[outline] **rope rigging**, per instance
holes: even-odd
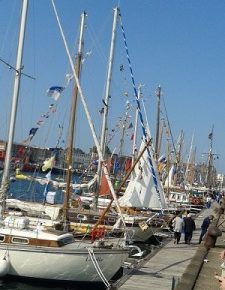
[[[130,55],[129,57],[129,52],[127,44],[126,36],[122,21],[121,13],[119,13],[120,23],[121,28],[126,52],[126,56],[128,61],[130,72],[130,74],[133,86],[134,93],[137,105],[139,118],[140,119],[142,131],[145,142],[146,144],[148,140],[148,138],[147,133],[144,124],[143,117],[141,111],[140,103],[138,97],[138,95],[134,78],[133,70],[131,64]],[[162,210],[162,202],[158,187],[158,183],[155,170],[153,166],[151,155],[149,148],[147,148],[148,157],[151,169],[153,179],[155,188],[160,205],[160,206]]]
[[[7,62],[1,58],[0,57],[0,62],[1,62],[7,66],[8,68],[13,70],[18,74],[24,75],[25,76],[31,79],[35,80],[35,78],[27,74],[21,72],[21,71],[24,67],[23,65],[20,69],[20,70],[18,70]]]

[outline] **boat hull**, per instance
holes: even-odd
[[[88,249],[71,248],[65,249],[58,248],[54,249],[34,247],[26,247],[8,246],[0,245],[0,260],[7,254],[9,263],[8,275],[29,278],[64,281],[83,282],[102,282],[92,260]],[[100,268],[107,280],[111,279],[121,267],[123,263],[127,258],[129,254],[129,250],[119,249],[103,249],[97,248],[93,250],[95,258]]]
[[[129,235],[129,238],[134,242],[146,242],[155,234],[162,230],[160,227],[156,227],[148,226],[148,228],[144,230],[142,230],[139,226],[135,226],[133,227],[129,227],[128,226],[127,231]]]

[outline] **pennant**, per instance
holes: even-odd
[[[134,128],[133,127],[132,121],[128,127],[128,129]]]
[[[40,116],[44,118],[49,118],[49,112],[46,113],[42,115]]]
[[[61,94],[65,88],[60,86],[54,86],[50,87],[47,91],[48,96],[53,98],[56,102],[58,100]]]
[[[101,108],[99,111],[100,114],[103,114],[104,112],[104,108]]]
[[[39,126],[43,125],[44,121],[43,120],[39,120],[39,122],[38,120],[36,124]]]
[[[52,156],[52,157],[44,161],[44,165],[42,167],[42,171],[47,171],[47,170],[52,168],[53,167],[54,159],[55,161],[55,156]]]
[[[29,132],[29,134],[28,138],[22,141],[23,144],[28,144],[32,139],[36,133],[39,128],[31,128]]]
[[[163,154],[158,160],[159,163],[163,163],[166,164],[167,162],[166,158]]]
[[[213,137],[213,135],[212,131],[208,136],[208,137],[211,141]]]
[[[45,175],[47,176],[45,176],[48,182],[50,182],[51,178],[51,171],[50,171]]]
[[[38,129],[39,128],[31,128],[29,132],[29,136],[32,137],[35,135]]]

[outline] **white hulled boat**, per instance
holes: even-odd
[[[0,192],[1,219],[0,228],[0,274],[2,277],[7,275],[25,278],[30,278],[62,281],[85,282],[102,282],[108,287],[110,282],[108,282],[121,267],[129,254],[129,249],[124,245],[124,240],[115,240],[104,238],[93,243],[91,240],[75,240],[72,233],[47,229],[41,223],[34,227],[29,225],[30,222],[29,217],[21,217],[9,216],[6,210],[6,200],[9,187],[9,178],[10,164],[12,153],[12,147],[14,135],[16,115],[19,92],[22,62],[24,36],[25,32],[27,10],[28,6],[28,0],[23,0],[19,40],[15,73],[15,77],[13,98],[7,149],[6,153],[5,164]],[[76,73],[72,64],[71,64],[74,76],[82,98],[83,96]],[[65,229],[67,229],[66,225],[67,201],[68,195],[65,199],[64,215],[65,221]],[[95,131],[94,138],[96,142],[96,147],[99,148]],[[85,103],[85,109],[90,121],[89,113]],[[53,5],[55,10],[54,0]]]

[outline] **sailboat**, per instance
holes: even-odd
[[[124,217],[127,226],[133,234],[132,239],[135,241],[143,242],[149,239],[153,235],[162,230],[162,226],[165,225],[165,216],[159,215],[158,212],[162,209],[166,209],[167,205],[162,187],[159,181],[156,186],[155,182],[158,178],[156,170],[153,177],[151,165],[149,162],[149,157],[147,149],[146,149],[143,154],[138,163],[134,168],[130,180],[126,189],[123,196],[119,199],[119,203],[121,208],[125,209],[127,213]],[[145,141],[143,140],[140,147],[140,151],[145,147]],[[153,158],[152,157],[153,167],[156,168],[156,166]],[[155,209],[157,212],[153,213]]]
[[[48,229],[40,223],[35,229],[29,226],[29,217],[17,217],[7,215],[6,208],[6,200],[9,184],[9,175],[12,145],[13,144],[17,105],[21,75],[21,67],[23,52],[23,47],[27,13],[28,7],[28,0],[23,0],[17,57],[12,107],[8,140],[5,163],[0,193],[1,216],[0,237],[0,276],[4,277],[5,275],[27,278],[54,280],[60,281],[85,282],[99,282],[104,283],[107,287],[111,284],[108,282],[121,267],[123,263],[129,255],[129,250],[124,244],[124,240],[118,240],[114,243],[109,239],[102,239],[96,242],[79,240],[75,240],[73,234],[66,230],[66,220],[65,223],[65,231],[60,231],[53,229]],[[74,67],[72,67],[75,79],[80,92],[82,93]],[[53,1],[53,5],[55,12],[57,12]],[[66,209],[64,209],[64,213],[66,218]],[[66,197],[65,203],[68,201]],[[97,147],[99,148],[98,142]]]

